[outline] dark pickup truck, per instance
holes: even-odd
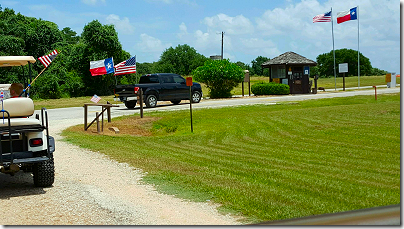
[[[127,108],[134,108],[138,102],[140,89],[142,89],[144,101],[147,107],[154,107],[157,105],[157,101],[170,101],[174,104],[179,104],[183,100],[190,100],[190,90],[189,86],[186,86],[186,80],[178,74],[168,73],[157,73],[155,74],[149,74],[141,76],[138,84],[122,85],[116,85],[114,92],[115,96],[114,100],[124,102]],[[200,84],[194,82],[191,88],[192,100],[193,103],[199,103],[202,97],[202,90]]]

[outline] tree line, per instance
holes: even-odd
[[[57,49],[59,53],[57,57],[37,80],[30,90],[30,96],[34,98],[53,99],[53,98],[87,96],[95,94],[100,95],[112,95],[115,84],[128,84],[137,83],[140,76],[148,73],[165,72],[177,73],[184,76],[189,75],[197,68],[204,65],[208,58],[198,52],[192,47],[186,44],[171,47],[163,51],[158,61],[151,63],[137,63],[137,73],[124,75],[115,77],[111,74],[99,76],[91,76],[89,69],[90,61],[105,59],[110,57],[114,58],[115,65],[131,57],[127,51],[123,50],[116,31],[113,25],[103,25],[98,20],[94,20],[85,25],[81,35],[77,35],[71,28],[67,27],[60,30],[56,24],[52,22],[25,16],[8,8],[2,9],[0,4],[0,56],[14,56],[23,55],[32,56],[36,59]],[[23,67],[0,67],[1,83],[24,82],[23,74],[28,74],[28,66]],[[262,69],[261,64],[271,59],[263,56],[259,56],[247,64],[239,61],[234,63],[243,69],[250,71],[250,75],[269,76],[268,69]],[[317,57],[318,66],[314,67],[310,73],[318,74],[322,77],[333,76],[333,65],[331,65],[330,52]],[[355,75],[356,63],[353,59],[356,51],[350,50],[336,50],[337,63],[344,62],[350,63],[348,75]],[[371,67],[369,59],[361,55],[361,75],[378,75],[383,71]],[[43,68],[42,64],[38,61],[32,67],[32,76],[35,77]]]

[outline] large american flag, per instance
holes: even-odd
[[[115,74],[113,75],[121,75],[125,74],[136,73],[136,56],[134,56],[129,59],[122,62],[116,65],[115,66]]]
[[[331,22],[331,11],[327,12],[328,13],[318,15],[313,18],[313,23],[320,22]]]
[[[55,59],[58,54],[59,54],[57,50],[55,49],[54,51],[49,54],[38,58],[38,59],[45,67],[46,69],[50,63]]]

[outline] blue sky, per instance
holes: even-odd
[[[332,42],[331,23],[312,23],[313,17],[333,9],[335,49],[347,48],[357,50],[358,22],[353,20],[336,25],[336,16],[338,12],[347,10],[359,5],[360,52],[370,59],[373,67],[396,73],[400,73],[400,0],[353,0],[349,1],[333,0],[291,0],[277,1],[253,0],[243,1],[221,0],[99,0],[36,0],[34,1],[0,1],[1,6],[11,8],[24,15],[39,18],[57,23],[60,29],[68,26],[80,35],[85,25],[96,19],[105,24],[114,24],[123,49],[136,56],[139,63],[157,61],[164,49],[182,44],[188,44],[207,57],[221,54],[221,32],[224,31],[224,57],[234,62],[238,61],[249,63],[258,56],[273,58],[287,51],[292,51],[313,60],[320,54],[332,51]]]

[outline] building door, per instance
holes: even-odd
[[[303,67],[293,67],[292,77],[292,83],[291,85],[293,94],[300,94],[305,93],[304,86],[305,84],[303,74]]]

